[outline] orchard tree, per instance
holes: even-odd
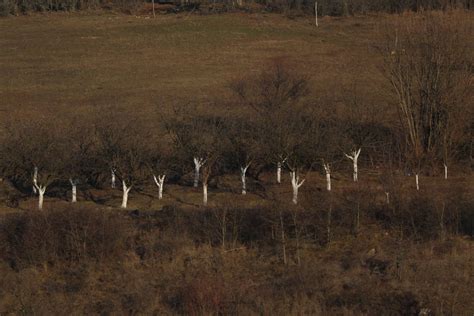
[[[229,139],[229,144],[227,152],[223,154],[227,158],[225,162],[228,165],[233,169],[238,169],[240,174],[241,184],[241,191],[242,195],[246,195],[247,191],[247,184],[246,177],[248,169],[252,165],[256,167],[260,165],[262,160],[258,140],[257,132],[258,132],[254,123],[246,119],[239,119],[227,120],[226,124],[228,133],[224,136]]]
[[[104,165],[109,167],[113,173],[113,179],[117,179],[121,182],[122,190],[122,208],[127,208],[129,193],[134,186],[138,186],[149,178],[149,166],[151,159],[153,149],[150,144],[154,144],[150,129],[144,128],[144,124],[140,119],[121,116],[116,116],[112,124],[107,122],[96,125],[96,130],[100,147],[102,162],[99,166]]]
[[[288,159],[293,147],[298,145],[300,139],[306,132],[297,120],[292,119],[295,115],[299,118],[299,113],[305,109],[306,98],[308,94],[308,78],[302,75],[281,60],[281,58],[273,61],[256,76],[241,79],[233,82],[231,88],[237,96],[240,105],[250,108],[256,114],[255,122],[258,127],[257,134],[262,149],[266,154],[269,163],[275,164],[277,168],[277,183],[281,183],[281,176],[282,168]]]
[[[311,124],[309,128],[307,145],[308,147],[308,151],[311,155],[312,159],[308,159],[311,164],[320,163],[326,179],[326,187],[327,191],[332,191],[332,180],[331,175],[335,166],[337,165],[340,159],[340,148],[345,139],[338,123],[338,118],[334,116],[332,108],[322,104],[320,105],[316,105],[312,114]]]
[[[201,174],[201,168],[211,161],[216,162],[219,155],[228,145],[228,140],[224,137],[225,133],[224,120],[218,116],[200,115],[193,111],[191,115],[186,111],[190,108],[175,113],[174,117],[167,120],[166,127],[172,139],[174,147],[174,155],[176,163],[180,163],[183,167],[187,166],[192,160],[194,168],[194,177],[193,186],[198,187],[199,181]]]
[[[88,182],[97,176],[97,166],[100,166],[99,156],[96,139],[94,135],[93,125],[84,120],[76,118],[64,126],[61,139],[63,148],[61,160],[58,165],[61,165],[61,174],[64,179],[68,179],[71,186],[71,203],[77,202],[77,186]]]
[[[149,162],[149,169],[150,169],[154,184],[158,187],[158,198],[160,201],[163,197],[163,193],[165,181],[167,176],[170,172],[172,168],[171,165],[171,153],[167,152],[163,143],[164,142],[160,142],[151,150]],[[164,137],[160,137],[161,140]]]
[[[38,119],[29,121],[23,120],[19,121],[15,120],[8,122],[5,131],[5,138],[1,147],[2,155],[1,164],[2,174],[7,178],[18,188],[24,191],[32,185],[34,189],[33,192],[38,195],[38,209],[43,209],[44,197],[47,189],[58,177],[60,173],[59,163],[62,156],[62,150],[61,143],[59,139],[57,126],[53,126],[47,121],[43,121]]]

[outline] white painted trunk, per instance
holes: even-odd
[[[38,169],[35,165],[34,169],[33,178],[33,187],[32,189],[34,194],[37,194],[37,181],[38,173]]]
[[[71,179],[73,178],[70,178],[69,180],[69,181],[71,185],[72,189],[72,198],[71,202],[73,203],[77,202],[77,182]]]
[[[116,180],[115,169],[111,169],[111,188],[116,188]]]
[[[293,195],[292,202],[296,205],[298,202],[298,188],[297,186],[293,186]]]
[[[164,182],[166,175],[159,175],[158,178],[154,175],[153,174],[154,181],[157,186],[159,190],[159,200],[161,200],[163,196],[163,192]]]
[[[318,22],[318,4],[319,3],[315,2],[315,24],[318,28],[319,25]]]
[[[200,169],[205,162],[206,161],[202,158],[194,157],[193,161],[194,161],[195,168],[194,183],[193,185],[195,188],[198,187],[200,174]]]
[[[389,192],[385,192],[386,198],[386,203],[387,205],[390,204],[390,193]]]
[[[38,209],[41,210],[43,209],[44,195],[46,190],[46,186],[40,186],[36,185],[36,187],[38,194],[39,197],[38,202]]]
[[[158,195],[160,201],[163,197],[163,188],[162,184],[159,188],[159,197]]]
[[[447,164],[444,164],[444,178],[447,179],[448,179],[448,168]]]
[[[128,196],[129,192],[132,187],[133,186],[127,187],[127,186],[125,181],[122,181],[123,191],[123,196],[122,203],[121,207],[125,209],[126,207],[127,209],[128,200]]]
[[[330,167],[329,163],[323,163],[323,166],[325,170],[326,174],[327,190],[327,191],[331,191],[331,174]]]
[[[282,164],[283,163],[279,162],[277,164],[277,183],[281,183],[281,174]]]
[[[419,176],[417,172],[415,175],[416,187],[416,189],[419,190]]]
[[[203,183],[203,205],[206,206],[207,206],[208,202],[208,187],[207,183]]]
[[[355,158],[353,164],[353,181],[356,182],[358,181],[358,167],[357,158]]]
[[[72,203],[78,202],[77,201],[77,187],[75,183],[73,184],[72,185]]]
[[[200,170],[200,166],[198,165],[196,165],[195,168],[194,185],[194,187],[198,187],[199,179]]]
[[[351,155],[345,154],[345,156],[353,161],[353,181],[356,182],[358,181],[358,158],[360,154],[361,150],[361,148],[357,149],[359,150],[353,150],[351,153]]]
[[[331,191],[331,175],[330,173],[326,173],[327,190],[327,191]]]
[[[248,164],[247,166],[239,168],[241,169],[241,173],[242,191],[242,195],[246,195],[246,173],[249,166]]]
[[[300,187],[301,187],[305,180],[299,181],[299,176],[295,173],[297,172],[291,172],[290,174],[292,187],[293,189],[293,195],[292,202],[296,205],[298,202],[298,191]]]
[[[128,191],[123,191],[123,198],[121,207],[125,209],[126,207],[127,209],[128,199]]]

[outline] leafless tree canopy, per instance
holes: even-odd
[[[472,88],[472,50],[470,46],[472,35],[472,23],[468,24],[456,21],[454,16],[428,13],[407,19],[403,23],[396,21],[390,25],[388,30],[385,34],[385,46],[381,47],[384,58],[384,71],[393,89],[396,98],[402,124],[412,161],[417,168],[423,159],[432,159],[449,155],[459,140],[460,132],[464,130],[469,118],[469,111],[472,106],[472,92],[468,91]]]

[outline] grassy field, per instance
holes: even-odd
[[[0,111],[40,112],[46,114],[73,113],[89,106],[97,107],[111,105],[136,111],[147,111],[152,108],[165,109],[178,103],[191,102],[206,104],[212,101],[225,99],[228,93],[227,84],[232,78],[258,71],[263,63],[273,57],[284,57],[311,76],[316,97],[338,92],[342,85],[357,81],[360,88],[379,101],[380,75],[373,61],[377,56],[371,47],[376,30],[375,22],[384,18],[372,18],[322,19],[320,28],[315,28],[311,18],[289,19],[283,16],[258,14],[248,15],[235,14],[204,16],[189,16],[185,15],[159,16],[156,19],[103,13],[94,15],[70,14],[38,15],[0,19]]]
[[[209,207],[202,207],[202,188],[192,188],[192,169],[178,181],[165,184],[163,200],[158,200],[158,191],[150,176],[149,182],[131,189],[128,209],[120,210],[122,188],[111,189],[105,179],[96,189],[86,184],[78,186],[78,203],[72,204],[69,184],[48,186],[44,211],[36,211],[38,200],[36,195],[18,192],[7,180],[0,179],[0,314],[77,315],[382,315],[473,315],[474,246],[472,242],[474,181],[470,168],[452,165],[448,181],[438,174],[421,174],[419,192],[415,188],[414,178],[401,170],[393,179],[391,201],[388,205],[379,176],[382,172],[362,153],[359,183],[352,182],[351,162],[342,156],[332,167],[333,191],[328,193],[320,165],[304,176],[306,181],[300,190],[298,206],[291,205],[292,190],[287,169],[279,186],[272,170],[261,174],[258,181],[248,176],[248,195],[241,195],[238,173],[212,178],[209,188]],[[155,128],[174,107],[189,103],[199,105],[199,109],[225,115],[243,110],[231,107],[230,80],[259,72],[270,58],[283,58],[310,77],[311,97],[330,107],[343,102],[344,90],[354,88],[377,113],[378,123],[389,119],[387,86],[379,70],[374,44],[387,16],[339,18],[322,18],[318,29],[310,17],[291,19],[280,15],[232,14],[202,16],[182,14],[146,18],[102,12],[44,14],[0,19],[0,124],[12,117],[15,124],[41,117],[42,121],[67,124],[77,116],[89,124],[97,120],[114,120],[108,111],[120,111],[147,119],[139,121],[140,130]]]

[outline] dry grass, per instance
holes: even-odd
[[[364,69],[363,75],[357,77],[361,87],[375,98],[380,98],[375,87],[379,86],[379,75],[373,62],[376,53],[369,48],[375,33],[376,23],[384,17],[374,18],[322,19],[320,28],[315,28],[310,18],[290,19],[277,15],[248,14],[232,14],[205,16],[160,16],[155,19],[109,14],[58,14],[54,14],[0,19],[0,74],[0,111],[42,113],[46,115],[79,112],[86,108],[110,105],[135,111],[165,110],[180,102],[191,102],[207,104],[214,99],[226,99],[228,81],[238,76],[258,71],[261,64],[269,58],[283,56],[291,60],[306,73],[312,75],[315,93],[320,97],[355,78],[360,69]]]
[[[351,231],[353,211],[350,198],[357,198],[348,161],[333,174],[333,193],[337,198],[334,219],[334,239],[330,246],[323,246],[326,196],[324,177],[316,171],[309,174],[300,192],[301,210],[314,227],[308,226],[300,245],[301,265],[296,265],[295,242],[291,221],[287,222],[289,266],[282,265],[279,240],[272,235],[278,212],[269,212],[274,205],[289,205],[291,188],[286,172],[281,185],[276,185],[273,173],[262,174],[260,183],[249,179],[249,195],[240,196],[238,174],[220,177],[218,187],[211,183],[209,198],[211,209],[201,208],[201,189],[175,184],[166,184],[163,201],[157,200],[157,190],[152,183],[130,193],[130,212],[117,211],[121,198],[121,190],[80,188],[79,203],[74,207],[63,197],[46,197],[44,214],[23,212],[36,208],[36,197],[20,196],[17,207],[8,207],[4,197],[19,194],[4,181],[0,183],[2,225],[7,215],[31,219],[23,253],[13,256],[3,251],[0,262],[0,314],[230,314],[297,315],[301,314],[374,315],[416,315],[424,308],[437,315],[471,315],[474,309],[470,293],[473,286],[473,241],[450,232],[445,240],[431,236],[417,240],[407,235],[401,243],[396,227],[397,214],[383,214],[390,209],[371,210],[372,206],[383,204],[384,196],[376,171],[360,168],[360,186],[370,188],[360,196],[363,211],[360,230],[355,234]],[[229,14],[209,16],[159,16],[156,20],[104,13],[78,14],[73,13],[0,19],[0,112],[25,119],[41,115],[57,120],[71,114],[89,115],[91,108],[136,112],[154,120],[177,104],[195,101],[211,111],[223,111],[229,93],[226,85],[230,79],[256,71],[267,58],[286,56],[311,77],[315,98],[335,98],[341,87],[357,79],[367,101],[383,101],[383,84],[374,62],[377,54],[370,48],[376,34],[376,24],[386,17],[322,19],[320,29],[314,28],[311,19],[301,18],[292,20],[279,16]],[[54,226],[64,227],[62,220],[47,220],[58,208],[65,223],[88,223],[88,212],[110,215],[116,222],[106,222],[107,232],[118,238],[117,246],[104,242],[104,249],[114,248],[109,255],[95,261],[80,252],[82,262],[62,258],[70,252],[58,246],[68,233]],[[420,196],[435,197],[426,204],[438,206],[438,198],[444,202],[457,197],[448,195],[462,188],[466,203],[458,203],[467,215],[473,200],[473,177],[455,169],[450,180],[422,176]],[[242,240],[224,249],[218,246],[219,212],[227,207],[239,208],[249,217],[241,219]],[[75,241],[79,246],[82,238],[93,246],[101,228],[85,226]],[[403,175],[396,181],[401,183],[400,197],[414,196],[414,180]],[[47,250],[33,258],[27,251],[35,254],[45,230],[57,254]],[[415,220],[438,219],[425,212]],[[23,265],[12,267],[12,261],[22,259]],[[1,246],[14,245],[11,240],[2,240]],[[435,236],[440,228],[429,226]],[[112,228],[118,222],[123,229]]]

